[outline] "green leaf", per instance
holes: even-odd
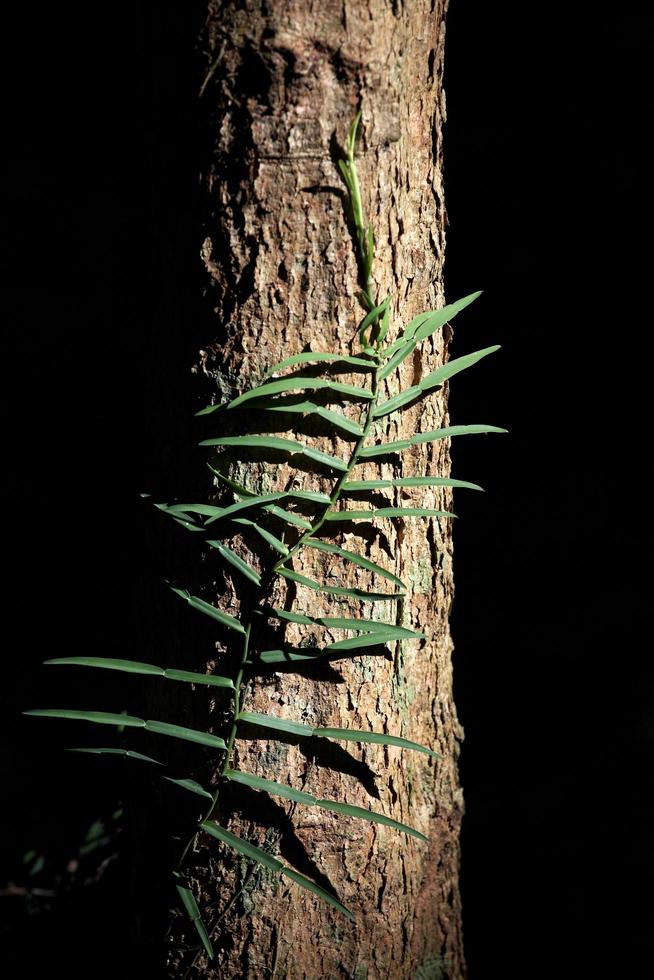
[[[251,724],[288,734],[306,737],[313,735],[313,728],[304,724],[295,721],[283,719],[270,715],[253,712],[240,712],[236,717],[236,721],[244,721]]]
[[[309,351],[293,355],[274,365],[266,371],[265,377],[269,377],[274,374],[278,373],[286,368],[300,364],[313,362],[318,363],[322,362],[343,363],[349,365],[355,365],[371,369],[375,366],[371,361],[358,357],[334,353],[318,352]]]
[[[382,303],[374,307],[369,311],[361,322],[358,329],[360,344],[365,345],[366,341],[365,332],[378,318],[384,315],[390,301],[390,296],[387,296]],[[369,338],[372,340],[375,338]]]
[[[178,892],[184,908],[189,918],[193,921],[200,916],[200,912],[196,900],[191,891],[187,887],[179,885],[175,885]]]
[[[412,353],[416,346],[416,340],[411,340],[398,348],[393,355],[378,373],[378,381],[384,380],[388,376]]]
[[[335,908],[347,917],[352,920],[354,917],[350,911],[344,906],[330,893],[299,873],[288,867],[283,867],[281,873],[292,880],[297,884],[316,895],[328,904]]]
[[[337,728],[315,728],[313,732],[314,736],[331,738],[340,740],[380,744],[414,750],[436,758],[439,754],[432,750],[404,738],[380,733]]]
[[[255,584],[260,586],[261,580],[260,575],[252,567],[230,548],[218,541],[208,541],[207,543],[218,551],[224,559],[249,580]]]
[[[425,392],[441,384],[448,379],[478,362],[490,354],[495,352],[500,349],[500,345],[495,345],[449,361],[436,370],[425,377],[419,384],[420,389]]]
[[[83,657],[71,657],[57,658],[44,661],[45,665],[75,665],[111,669],[131,673],[164,676],[164,670],[154,665],[128,660],[81,656]]]
[[[308,401],[293,403],[285,399],[280,399],[275,403],[271,402],[257,408],[262,408],[266,411],[306,414],[316,414],[335,426],[356,436],[362,435],[363,431],[360,425],[339,412],[332,411]]]
[[[203,946],[210,958],[213,958],[214,954],[213,947],[201,917],[197,903],[190,889],[184,886],[176,885],[176,887],[185,910],[189,918],[193,923],[200,938]]]
[[[334,812],[340,814],[387,826],[405,833],[426,842],[428,838],[420,832],[413,828],[375,811],[368,810],[364,808],[344,803],[327,801],[321,799],[316,802],[320,807]]]
[[[275,608],[271,608],[269,614],[279,619],[299,624],[312,625],[317,621],[314,618],[307,615],[292,612]]]
[[[349,466],[344,461],[307,446],[295,440],[269,436],[238,436],[234,437],[223,437],[204,440],[198,444],[204,446],[237,446],[245,448],[265,448],[289,452],[295,454],[300,454],[312,459],[317,460],[335,469],[346,471]]]
[[[373,418],[379,418],[401,408],[406,404],[414,400],[422,394],[422,388],[419,386],[413,386],[383,402],[378,404],[372,411]]]
[[[202,919],[199,917],[194,920],[194,925],[204,948],[210,959],[214,959],[214,950],[209,935]]]
[[[222,625],[239,633],[245,634],[245,630],[238,620],[201,599],[190,594],[187,590],[183,590],[172,587],[172,591],[182,598],[186,600],[191,607],[204,613],[217,621]]]
[[[304,446],[296,441],[280,437],[265,435],[244,435],[242,436],[227,436],[204,440],[199,443],[200,446],[234,446],[240,448],[252,448],[271,449],[296,453],[303,452]]]
[[[293,788],[246,772],[226,769],[223,774],[229,780],[293,801],[310,805],[315,803],[316,799],[311,795]]]
[[[435,371],[426,376],[418,385],[408,389],[377,405],[373,411],[373,418],[380,418],[402,407],[428,391],[440,385],[446,380],[476,363],[490,354],[500,349],[500,345],[495,345],[455,359],[448,362]]]
[[[278,506],[270,506],[266,508],[266,510],[281,520],[292,525],[297,526],[305,530],[311,529],[312,524],[294,512],[285,510],[285,509]]]
[[[279,649],[264,651],[259,655],[256,661],[247,661],[252,664],[259,663],[269,665],[280,663],[288,663],[302,661],[314,661],[322,659],[326,656],[325,650],[313,648],[302,648],[300,649]]]
[[[169,680],[192,683],[199,685],[211,686],[228,689],[233,689],[234,685],[233,681],[227,677],[219,675],[187,671],[170,668],[164,671],[164,677]]]
[[[315,621],[329,629],[352,630],[365,633],[382,633],[394,636],[395,638],[410,639],[421,639],[425,638],[424,634],[413,631],[409,629],[380,621],[361,618],[356,619],[340,617],[323,617]],[[338,641],[343,643],[348,641]],[[336,645],[332,644],[332,648]]]
[[[399,578],[389,571],[381,566],[364,557],[349,551],[343,548],[316,538],[309,537],[304,541],[305,546],[327,553],[335,554],[367,570],[379,575],[395,584],[401,588],[406,589],[405,585]],[[350,486],[352,484],[346,483],[344,487]]]
[[[206,821],[201,824],[201,828],[214,837],[231,847],[238,852],[275,872],[281,871],[285,865],[268,853],[259,848],[253,844],[234,834],[212,821]]]
[[[360,634],[354,637],[332,643],[325,648],[328,653],[340,651],[345,651],[357,649],[410,639],[425,639],[424,634],[413,634],[407,630],[408,636],[398,632],[390,626],[388,630],[377,630]]]
[[[447,511],[424,508],[404,507],[387,507],[363,511],[347,510],[330,513],[324,518],[328,521],[343,522],[365,520],[384,517],[388,518],[395,517],[407,518],[412,517],[456,517],[456,515]]]
[[[101,755],[105,754],[118,756],[139,761],[143,761],[161,766],[165,764],[153,758],[138,752],[116,748],[94,747],[70,747],[67,751],[90,754]]]
[[[160,676],[170,680],[182,681],[228,688],[233,688],[233,683],[231,679],[217,675],[210,675],[173,669],[164,669],[148,664],[133,661],[91,657],[68,657],[48,660],[43,663],[50,665],[73,665],[112,669],[125,672]]]
[[[89,711],[69,709],[32,709],[21,712],[25,715],[43,717],[48,717],[87,721],[99,724],[105,724],[128,727],[145,727],[146,722],[142,719],[124,714],[95,711]]]
[[[396,452],[417,444],[435,441],[460,435],[465,435],[495,433],[507,433],[506,429],[488,425],[473,424],[469,425],[456,425],[425,433],[420,433],[408,439],[387,443],[383,443],[364,448],[359,453],[358,462],[364,459]]]
[[[466,488],[483,491],[483,488],[476,484],[452,478],[427,476],[423,477],[411,477],[383,480],[348,481],[342,485],[341,494],[357,491],[397,487],[442,486],[461,488]]]
[[[232,781],[308,806],[317,806],[323,809],[391,827],[426,841],[426,837],[418,831],[391,818],[379,813],[356,806],[317,798],[311,794],[296,790],[289,786],[265,779],[242,771],[226,770],[223,775]]]
[[[226,750],[226,745],[223,739],[210,733],[160,721],[152,720],[148,720],[144,722],[144,727],[149,731],[154,733],[169,736],[222,750]]]
[[[81,720],[101,724],[109,724],[121,727],[139,727],[155,733],[171,736],[216,748],[226,749],[225,742],[220,738],[209,733],[154,720],[146,720],[122,714],[92,711],[83,711],[67,709],[33,709],[22,713],[28,715],[47,717],[57,717],[72,720]]]
[[[300,391],[325,389],[336,393],[366,400],[372,399],[373,393],[368,389],[323,379],[311,377],[288,377],[264,384],[248,391],[226,404],[208,406],[195,414],[202,415],[210,414],[221,409],[234,409],[254,399],[267,398],[277,394],[294,390]]]
[[[281,492],[279,493],[271,493],[259,495],[250,495],[243,499],[225,507],[218,507],[214,508],[214,512],[206,523],[208,525],[218,520],[231,518],[233,514],[256,507],[264,507],[284,498],[285,494]]]
[[[481,295],[481,291],[477,291],[439,310],[428,311],[418,315],[407,326],[398,340],[384,352],[386,356],[392,355],[397,350],[413,338],[417,343],[425,339],[452,319]]]
[[[271,547],[284,557],[289,556],[289,551],[284,543],[269,531],[249,519],[241,518],[234,518],[232,522],[242,525],[252,527],[254,531],[260,535]]]
[[[306,457],[332,468],[341,471],[347,471],[349,467],[347,462],[331,456],[324,452],[310,447],[305,447],[304,454]]]
[[[213,796],[197,782],[191,779],[175,779],[171,777],[165,776],[163,778],[181,788],[200,796],[213,800]]]
[[[291,569],[280,567],[277,570],[279,574],[288,579],[313,590],[327,594],[343,596],[366,601],[377,601],[390,600],[400,598],[400,594],[392,594],[369,592],[354,588],[335,587],[323,585]]]

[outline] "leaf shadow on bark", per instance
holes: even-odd
[[[368,794],[376,799],[381,799],[376,784],[377,775],[366,762],[357,759],[341,746],[325,738],[296,736],[282,732],[277,732],[274,740],[290,745],[298,746],[301,753],[309,760],[321,767],[353,777],[360,782]],[[270,730],[250,723],[242,722],[239,727],[239,738],[246,740],[270,740]]]
[[[337,898],[337,891],[328,877],[319,868],[298,836],[292,821],[284,808],[269,796],[243,785],[232,786],[229,800],[231,812],[238,811],[242,817],[249,819],[255,813],[257,823],[269,829],[274,829],[280,832],[279,849],[281,855],[294,869],[310,878]]]

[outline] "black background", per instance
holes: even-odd
[[[462,764],[466,801],[462,879],[470,977],[649,976],[651,969],[653,675],[648,615],[651,534],[649,404],[650,374],[651,85],[654,15],[646,5],[486,3],[452,0],[446,58],[446,193],[450,220],[446,288],[449,300],[481,287],[485,295],[455,330],[454,354],[499,342],[504,350],[451,385],[453,421],[496,423],[510,428],[509,437],[461,440],[454,446],[455,475],[484,484],[486,496],[459,493],[455,542],[457,590],[454,615],[456,697],[466,733]],[[194,42],[200,22],[195,5],[141,3],[103,8],[22,7],[4,15],[2,57],[3,352],[2,420],[4,624],[0,835],[1,879],[25,883],[21,856],[32,847],[48,855],[49,869],[64,868],[93,819],[112,810],[125,782],[120,769],[90,770],[62,752],[51,728],[19,717],[24,706],[65,702],[72,679],[54,678],[37,665],[51,652],[135,655],[144,625],[140,598],[163,573],[148,539],[140,490],[162,487],[180,467],[197,465],[181,448],[195,400],[188,369],[203,338],[193,318],[202,279],[194,230],[198,160]],[[28,917],[20,897],[2,897],[2,958],[22,973],[46,963],[79,972],[138,971],[139,956],[130,948],[131,864],[124,856],[97,885],[56,900],[51,911]]]

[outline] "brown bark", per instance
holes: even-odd
[[[358,161],[365,211],[378,239],[375,275],[378,298],[392,292],[392,337],[418,312],[441,305],[445,218],[441,166],[444,107],[442,84],[445,3],[441,0],[253,0],[229,3],[211,2],[202,41],[208,59],[201,98],[211,107],[211,164],[202,176],[206,197],[206,234],[202,248],[216,333],[199,364],[221,398],[253,385],[273,362],[306,348],[350,352],[361,310],[356,301],[357,269],[334,154],[360,104],[363,112]],[[237,742],[236,766],[323,797],[378,809],[427,833],[429,845],[386,828],[275,800],[276,830],[258,796],[226,796],[220,812],[233,831],[276,851],[297,870],[333,887],[356,917],[352,923],[299,888],[263,873],[252,876],[213,934],[217,955],[213,965],[200,958],[192,974],[201,977],[388,980],[464,976],[458,882],[461,799],[456,763],[461,732],[452,698],[449,612],[452,598],[451,535],[446,520],[383,521],[382,533],[367,541],[350,535],[347,545],[392,568],[412,589],[400,613],[402,623],[427,633],[427,642],[406,644],[388,659],[362,657],[337,664],[343,683],[279,672],[248,687],[246,708],[318,725],[384,730],[433,746],[443,757],[437,760],[397,749],[348,743],[334,756],[314,757],[301,746],[255,740]],[[221,912],[241,886],[247,867],[218,843],[205,841],[204,864],[211,867],[199,883],[204,899]],[[252,488],[330,489],[333,479],[288,464],[259,463],[234,468]],[[447,443],[438,442],[406,452],[399,463],[357,467],[357,478],[450,472]],[[377,439],[394,439],[447,424],[446,396],[441,393],[376,426]],[[444,360],[447,337],[437,336],[383,384],[388,395],[410,385]],[[366,586],[366,574],[305,550],[299,571],[334,583]],[[383,491],[384,502],[450,508],[450,490]],[[347,457],[349,444],[305,424],[305,439],[328,452]],[[334,603],[300,586],[293,609],[334,614]],[[339,614],[361,615],[361,605],[340,603]],[[285,598],[282,584],[276,586],[276,604]]]

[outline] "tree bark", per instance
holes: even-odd
[[[209,163],[201,176],[205,197],[206,231],[201,247],[215,329],[196,369],[222,399],[255,384],[272,363],[308,348],[349,353],[362,312],[356,300],[357,268],[335,157],[357,108],[362,107],[362,136],[357,155],[365,211],[378,241],[375,276],[378,299],[392,293],[390,340],[416,314],[443,304],[444,208],[441,165],[444,104],[442,85],[445,4],[442,0],[252,0],[243,2],[210,2],[201,44],[207,62],[201,97],[208,112]],[[392,568],[410,587],[401,622],[427,634],[427,642],[398,645],[390,660],[363,657],[341,662],[328,678],[280,672],[249,686],[245,708],[318,725],[384,730],[434,747],[442,757],[435,760],[389,747],[351,744],[336,757],[318,757],[300,745],[238,740],[236,766],[329,799],[380,810],[427,833],[428,845],[387,828],[275,799],[275,804],[235,793],[221,801],[221,817],[233,831],[280,854],[293,868],[334,889],[355,917],[352,923],[298,887],[249,868],[216,842],[206,843],[198,890],[222,918],[214,931],[215,962],[199,957],[190,974],[198,977],[387,980],[464,977],[458,880],[462,799],[456,771],[461,732],[452,698],[449,614],[452,599],[451,532],[445,519],[384,522],[383,532],[368,540],[348,534],[347,545]],[[332,480],[286,463],[235,465],[234,472],[253,489],[329,489]],[[360,466],[356,478],[449,473],[448,446],[442,441],[408,450],[397,464]],[[445,391],[377,426],[378,439],[395,439],[448,424]],[[388,396],[411,384],[444,361],[448,336],[437,336],[384,383]],[[351,565],[346,580],[328,556],[314,551],[308,565],[305,551],[300,571],[335,584],[362,585],[361,570]],[[449,489],[383,491],[383,505],[407,503],[450,509]],[[294,609],[334,614],[334,604],[299,586]],[[317,447],[347,457],[349,445],[315,427],[304,430]],[[179,976],[183,963],[173,957],[170,975]],[[338,612],[362,613],[356,602]]]

